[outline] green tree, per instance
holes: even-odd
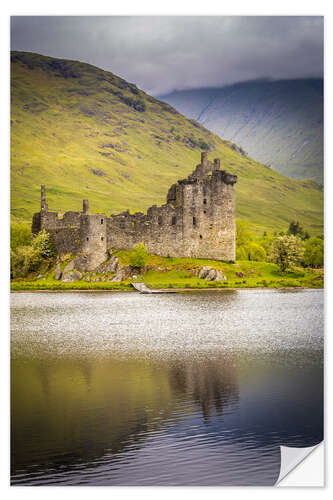
[[[251,260],[256,261],[258,261],[265,262],[267,257],[265,249],[259,244],[254,242],[250,242],[247,246],[247,258],[249,258],[249,254],[251,256]]]
[[[26,246],[31,244],[31,226],[26,223],[12,223],[10,227],[10,248],[15,251],[16,248],[20,246]]]
[[[321,238],[317,237],[318,238],[312,237],[306,241],[305,245],[304,258],[304,265],[312,267],[323,267],[324,261],[324,242]]]
[[[130,263],[132,267],[141,269],[145,265],[147,258],[148,254],[147,249],[143,242],[142,242],[135,245],[130,257]]]
[[[304,251],[304,244],[301,239],[293,235],[286,235],[275,238],[272,244],[269,260],[279,266],[282,274],[287,268],[291,268],[301,263],[303,257]]]
[[[248,230],[248,226],[246,222],[238,219],[236,221],[236,246],[240,247],[246,245],[250,241],[252,241],[252,235],[250,231]]]
[[[299,221],[291,221],[289,226],[288,233],[288,234],[296,236],[297,235],[301,235],[303,232],[303,228],[300,223]]]
[[[15,250],[11,249],[11,275],[13,278],[26,276],[29,272],[37,272],[42,264],[52,260],[52,259],[55,254],[55,250],[49,234],[44,229],[32,240],[30,245],[17,246]]]
[[[258,242],[254,242],[251,232],[248,229],[247,223],[245,221],[237,220],[236,223],[236,260],[243,260],[266,261],[266,251],[264,247]]]
[[[55,249],[50,236],[48,232],[44,229],[43,230],[39,232],[37,236],[33,238],[32,243],[32,248],[36,250],[40,257],[46,259],[53,257],[56,254]]]

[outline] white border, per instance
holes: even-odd
[[[326,202],[325,206],[326,218],[325,240],[327,253],[331,236],[328,224],[328,218],[332,213],[331,176],[330,171],[333,165],[328,165],[332,130],[330,126],[329,112],[331,103],[330,94],[332,88],[328,63],[332,37],[331,6],[332,2],[323,0],[310,1],[282,0],[278,2],[238,0],[229,2],[206,0],[197,4],[192,0],[171,0],[163,3],[150,0],[124,0],[120,2],[100,1],[96,0],[85,4],[77,0],[68,1],[60,0],[54,3],[42,1],[4,0],[1,5],[0,29],[1,43],[1,160],[1,195],[0,199],[2,216],[1,275],[1,316],[3,325],[1,335],[1,433],[1,448],[0,487],[3,499],[8,497],[41,498],[56,498],[60,493],[63,498],[89,498],[93,495],[120,498],[134,497],[139,500],[156,499],[166,499],[190,495],[193,500],[207,494],[211,498],[221,498],[224,494],[231,498],[245,494],[247,499],[266,499],[268,495],[279,495],[282,491],[284,497],[293,499],[300,494],[304,499],[311,495],[328,495],[331,488],[328,480],[328,485],[325,489],[249,488],[222,488],[210,487],[173,488],[85,487],[57,487],[23,487],[9,488],[9,446],[9,333],[8,266],[8,250],[9,232],[8,228],[9,198],[9,15],[189,15],[325,15],[326,62],[325,67],[325,87],[326,137],[330,139],[325,144],[326,172]],[[327,306],[326,337],[326,388],[332,372],[328,362],[327,352],[330,344],[329,334],[332,334],[332,314]],[[326,264],[326,305],[332,297],[327,276],[330,265],[328,258]],[[326,424],[331,420],[328,416],[332,402],[328,398],[329,392],[325,389],[325,403]],[[329,428],[325,427],[325,442],[329,436]],[[326,472],[330,467],[330,461],[326,460]]]

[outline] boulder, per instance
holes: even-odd
[[[199,269],[198,277],[201,279],[205,279],[208,274],[212,268],[209,266],[204,266]]]
[[[211,269],[205,277],[206,280],[209,281],[214,281],[216,277],[216,271],[215,269]]]
[[[63,272],[62,277],[62,282],[69,283],[69,282],[73,282],[77,280],[73,271],[68,271],[67,273]]]
[[[63,273],[66,273],[73,270],[74,268],[74,260],[73,260],[67,264],[63,270]]]
[[[62,274],[60,264],[59,262],[56,266],[55,270],[54,279],[56,280],[60,280]]]
[[[208,281],[224,281],[227,279],[226,277],[221,270],[216,269],[211,267],[212,266],[202,266],[199,271],[198,276],[200,279],[204,279]]]
[[[223,271],[217,270],[216,272],[215,281],[225,281],[227,280],[226,276],[221,272]]]
[[[120,267],[117,271],[116,275],[110,280],[113,282],[118,282],[123,281],[124,277],[123,279],[123,272],[121,268]]]
[[[106,272],[115,272],[119,264],[119,262],[118,257],[114,256],[110,259]]]
[[[119,264],[118,263],[116,274],[111,279],[111,281],[116,282],[118,282],[123,281],[127,279],[131,276],[133,271],[131,267],[132,266],[123,266]]]
[[[105,274],[105,273],[112,272],[116,272],[117,268],[118,268],[119,262],[118,257],[114,256],[113,256],[108,260],[99,265],[96,269],[97,272]]]
[[[74,278],[75,276],[76,280],[80,280],[82,277],[82,273],[76,270],[74,273]]]
[[[62,273],[62,279],[61,277],[62,282],[73,282],[82,279],[82,273],[77,270],[71,270],[71,269],[66,271],[67,267],[68,266],[66,266]]]

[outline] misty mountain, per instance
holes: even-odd
[[[295,80],[266,81],[249,81],[219,88],[202,88],[190,90],[176,91],[158,98],[173,106],[184,115],[197,121],[223,138],[236,143],[244,149],[250,157],[270,166],[287,176],[302,179],[311,179],[321,183],[323,179],[323,79],[297,79]]]

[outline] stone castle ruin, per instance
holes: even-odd
[[[201,156],[201,162],[188,177],[172,185],[168,191],[166,203],[161,206],[152,205],[146,213],[140,212],[132,214],[128,210],[119,214],[111,214],[108,218],[104,213],[88,214],[88,200],[83,200],[83,212],[67,211],[61,219],[57,213],[48,210],[45,193],[45,187],[41,185],[41,210],[33,216],[32,233],[36,234],[44,228],[50,235],[57,251],[61,255],[69,253],[78,255],[75,262],[79,262],[82,269],[93,270],[106,259],[107,249],[132,249],[136,243],[142,242],[146,245],[148,252],[163,256],[201,258],[220,260],[235,260],[235,209],[234,186],[238,177],[220,169],[220,159],[215,159],[213,163],[208,160],[206,151]]]

